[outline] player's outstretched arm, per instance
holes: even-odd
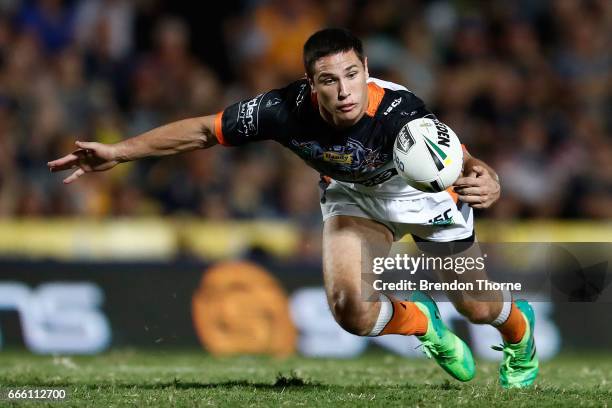
[[[482,161],[473,157],[466,151],[464,151],[464,169],[463,176],[458,179],[454,184],[454,191],[457,193],[460,200],[469,204],[474,208],[481,209],[488,208],[500,198],[501,188],[498,175],[492,168]]]
[[[214,128],[215,115],[210,115],[173,122],[151,130],[142,134],[115,144],[105,144],[93,142],[76,142],[77,150],[61,158],[47,163],[51,172],[55,172],[75,169],[73,173],[64,180],[64,184],[69,184],[85,174],[91,172],[106,171],[121,163],[147,157],[162,156],[211,147],[217,143]]]

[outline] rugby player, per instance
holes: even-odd
[[[67,185],[87,173],[108,170],[121,163],[153,156],[163,156],[217,145],[234,146],[271,139],[291,150],[322,175],[323,255],[324,283],[331,312],[339,325],[349,332],[362,336],[376,336],[390,334],[415,335],[422,342],[423,350],[454,378],[463,381],[472,379],[475,372],[473,357],[467,345],[445,326],[432,298],[421,292],[414,292],[406,301],[380,294],[377,302],[365,302],[361,292],[362,262],[372,266],[372,257],[387,256],[393,242],[410,233],[417,242],[464,243],[471,247],[475,240],[472,208],[487,209],[499,198],[500,190],[497,174],[488,165],[472,156],[465,149],[463,175],[456,181],[454,190],[428,194],[411,188],[398,175],[392,161],[393,144],[400,130],[414,119],[434,116],[419,98],[402,86],[369,77],[367,62],[360,40],[345,29],[326,29],[315,33],[305,42],[303,55],[306,77],[288,85],[231,105],[218,114],[187,119],[168,124],[115,144],[76,141],[77,151],[48,163],[50,171],[75,170],[64,181]],[[508,293],[498,292],[494,301],[476,301],[470,297],[448,294],[456,309],[473,323],[491,325],[498,329],[503,340],[503,360],[499,372],[501,385],[506,388],[530,386],[538,373],[538,361],[533,337],[534,313],[526,301],[513,302]],[[431,223],[430,219],[451,209],[452,223]]]

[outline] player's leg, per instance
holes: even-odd
[[[500,368],[500,381],[503,387],[526,387],[534,382],[538,372],[538,363],[533,336],[534,314],[528,303],[524,301],[513,302],[509,292],[497,291],[481,291],[476,290],[463,292],[448,292],[447,295],[457,310],[474,324],[490,324],[500,332],[504,344],[496,349],[504,352],[504,360]],[[419,236],[412,235],[416,242],[424,250],[434,251],[433,255],[449,255],[476,258],[483,256],[479,246],[475,241],[473,230],[473,215],[471,209],[465,204],[453,202],[449,194],[447,203],[439,199],[433,200],[432,207],[443,208],[450,206],[452,211],[449,219],[454,222],[448,224],[449,230],[444,230],[445,226],[430,226],[429,232],[426,226],[420,227]],[[458,274],[453,271],[438,273],[442,281],[450,282],[454,280],[475,283],[477,279],[488,280],[485,270],[474,269],[468,273]],[[437,242],[426,244],[433,238]]]
[[[377,297],[371,285],[362,285],[362,279],[369,279],[362,274],[363,265],[372,265],[373,258],[387,256],[393,240],[392,234],[386,226],[367,218],[339,215],[327,219],[324,224],[323,235],[323,270],[325,287],[330,308],[334,317],[341,327],[354,334],[363,336],[385,334],[423,334],[427,329],[426,317],[410,302],[397,302],[382,295],[382,302],[368,301]]]
[[[387,256],[394,238],[391,226],[384,222],[385,208],[375,197],[364,195],[347,188],[328,178],[322,177],[320,182],[321,192],[321,208],[324,222],[323,239],[323,266],[325,287],[330,308],[335,319],[345,330],[358,335],[377,335],[390,333],[403,334],[414,334],[425,330],[426,322],[421,312],[412,304],[406,301],[402,306],[394,300],[381,295],[382,302],[371,301],[377,298],[371,285],[362,285],[362,279],[372,278],[373,274],[362,276],[363,265],[372,265],[373,258]]]
[[[456,310],[474,324],[490,324],[503,318],[503,314],[508,312],[503,307],[509,307],[510,294],[499,291],[488,291],[475,289],[468,291],[450,291],[445,294],[453,304]],[[469,237],[445,242],[433,242],[413,235],[414,241],[421,250],[429,255],[444,257],[453,256],[451,257],[477,259],[482,257],[481,249],[475,241],[474,234]],[[440,281],[449,283],[455,281],[463,283],[469,283],[477,289],[476,280],[488,280],[485,269],[474,268],[459,274],[452,270],[444,270],[436,271]]]
[[[534,381],[538,371],[538,364],[533,337],[534,314],[527,302],[513,303],[510,296],[499,291],[483,293],[473,292],[469,293],[453,292],[447,294],[458,311],[475,324],[490,324],[498,329],[505,343],[499,349],[504,351],[504,361],[500,369],[501,384],[505,387],[520,387],[530,385]],[[455,196],[446,192],[428,195],[419,201],[421,211],[412,214],[405,210],[412,206],[400,200],[391,201],[387,204],[390,221],[399,234],[411,233],[424,252],[432,247],[427,242],[440,243],[432,255],[446,256],[444,252],[467,252],[463,256],[481,257],[479,246],[474,244],[473,211],[467,204],[457,201]],[[451,272],[441,279],[447,281],[468,279],[473,282],[477,279],[488,279],[484,270],[469,274],[458,274]]]
[[[380,294],[375,294],[371,284],[362,285],[362,279],[368,279],[361,271],[372,271],[362,265],[371,265],[374,257],[387,257],[393,238],[391,232],[383,225],[370,219],[341,215],[329,218],[325,221],[323,236],[323,266],[325,286],[330,308],[337,322],[346,330],[354,334],[372,336],[391,334],[416,335],[423,344],[423,348],[429,356],[434,358],[442,368],[458,380],[467,381],[473,378],[475,371],[473,357],[467,345],[443,325],[437,307],[431,298],[419,292],[413,295],[409,301],[403,301]],[[366,299],[379,299],[377,303]]]
[[[377,298],[372,285],[361,284],[362,280],[373,277],[371,266],[374,257],[387,256],[392,242],[398,235],[392,224],[386,221],[389,214],[386,201],[345,188],[335,182],[322,179],[321,207],[324,221],[323,252],[324,280],[330,307],[335,318],[342,327],[355,334],[373,336],[389,334],[416,335],[423,343],[423,350],[429,353],[441,367],[454,377],[462,381],[470,380],[474,374],[474,362],[469,348],[443,325],[434,302],[428,297],[406,301],[392,298],[382,294],[378,295],[379,302],[364,302]],[[370,266],[366,271],[372,275],[362,276],[362,265]]]
[[[474,324],[490,324],[498,330],[503,340],[503,345],[493,347],[497,350],[504,352],[504,359],[500,367],[500,382],[505,388],[529,386],[534,382],[538,372],[538,360],[536,352],[533,333],[535,317],[531,306],[524,300],[513,302],[511,294],[506,291],[484,291],[474,290],[468,291],[447,292],[447,295],[457,310]],[[465,282],[476,283],[477,280],[489,280],[485,269],[474,269],[462,274],[457,274],[452,271],[438,273],[441,280],[448,282],[455,280]],[[471,236],[471,246],[469,238],[453,243],[470,247],[459,252],[454,252],[452,256],[476,258],[482,257],[481,249]],[[447,243],[436,243],[435,245],[443,245]]]

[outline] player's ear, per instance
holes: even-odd
[[[306,78],[310,87],[311,91],[311,93],[316,93],[316,91],[314,87],[314,83],[313,78],[308,75],[308,73],[306,73]]]
[[[368,61],[367,57],[364,57],[364,68],[365,76],[366,80],[369,79],[368,62]]]

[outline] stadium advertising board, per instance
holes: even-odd
[[[157,347],[202,346],[215,354],[262,353],[285,355],[295,352],[309,356],[355,357],[375,346],[409,357],[421,356],[415,337],[389,336],[374,338],[354,336],[344,331],[333,321],[322,286],[320,269],[311,265],[272,261],[268,259],[252,263],[231,263],[210,265],[195,261],[119,263],[31,262],[3,262],[0,277],[0,319],[1,347],[21,345],[36,353],[96,353],[113,347],[142,346]],[[550,358],[562,348],[607,347],[612,343],[612,330],[589,321],[610,306],[605,302],[554,302],[534,301],[533,305],[538,317],[536,329],[540,358]],[[489,347],[497,341],[497,332],[487,325],[468,325],[448,302],[441,301],[440,310],[446,320],[466,338],[479,357],[496,359],[496,353]],[[579,333],[574,329],[577,321],[581,326]]]

